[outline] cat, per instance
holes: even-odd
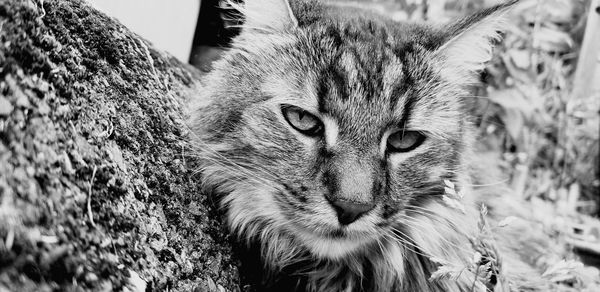
[[[494,206],[510,204],[510,200],[473,189],[475,169],[473,145],[476,139],[469,110],[469,88],[478,82],[479,73],[492,56],[492,48],[504,26],[504,15],[518,1],[510,1],[474,14],[445,26],[393,22],[382,17],[316,1],[248,0],[245,5],[229,3],[243,13],[242,33],[232,41],[231,48],[204,79],[205,88],[190,112],[190,124],[201,159],[204,188],[220,195],[220,204],[226,213],[228,227],[241,245],[257,253],[244,259],[248,280],[255,291],[487,291],[547,291],[548,287],[541,279],[538,271],[523,260],[534,250],[544,252],[544,241],[530,241],[531,235],[516,227],[499,236],[482,236],[493,217],[480,205],[485,202],[496,217],[512,214]]]

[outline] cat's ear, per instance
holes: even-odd
[[[284,31],[295,28],[298,24],[289,4],[288,0],[245,0],[245,2],[241,9],[245,19],[244,28],[252,30],[259,30],[267,32],[273,31],[277,32]]]
[[[500,37],[500,32],[504,31],[506,27],[506,14],[519,0],[513,0],[503,4],[487,9],[458,21],[451,25],[448,30],[449,36],[446,42],[437,49],[434,54],[443,64],[443,74],[454,75],[454,78],[476,77],[476,73],[484,69],[485,63],[491,60],[493,45]]]

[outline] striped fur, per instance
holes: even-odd
[[[536,273],[507,246],[516,245],[515,236],[498,241],[478,239],[478,203],[490,199],[470,190],[473,136],[465,98],[484,62],[491,57],[491,43],[497,36],[503,14],[512,3],[490,9],[445,27],[396,23],[322,5],[314,1],[291,1],[292,15],[286,3],[274,5],[272,0],[247,0],[252,2],[244,9],[250,23],[234,41],[231,49],[205,80],[206,87],[199,105],[193,109],[190,122],[202,160],[203,179],[206,187],[221,195],[221,204],[226,210],[230,229],[240,242],[257,250],[261,269],[253,283],[257,291],[470,291],[474,287],[493,288],[504,283],[507,291],[544,291]],[[374,202],[376,207],[352,224],[341,226],[332,207],[325,198],[326,193],[362,190],[360,195]],[[444,263],[469,266],[476,251],[484,254],[484,246],[499,253],[483,255],[489,260],[502,261],[504,270],[494,271],[493,281],[475,282],[476,276],[469,271],[453,277],[429,278]],[[297,132],[285,121],[280,108],[282,104],[301,107],[321,119],[326,127],[323,137],[307,137]],[[398,128],[419,131],[427,135],[424,144],[411,152],[391,154],[385,151],[387,137]],[[464,211],[449,207],[443,200],[445,180],[452,181],[464,194]]]

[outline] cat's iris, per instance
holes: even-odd
[[[418,147],[423,143],[425,139],[424,135],[417,131],[407,131],[401,130],[391,134],[388,138],[387,143],[387,152],[406,152],[414,150]]]
[[[309,136],[314,136],[321,135],[324,127],[322,122],[315,116],[307,111],[295,106],[289,105],[282,105],[281,109],[283,115],[286,120],[294,129],[303,134]]]

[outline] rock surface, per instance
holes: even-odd
[[[149,291],[236,291],[239,277],[221,221],[209,198],[200,191],[198,178],[189,164],[193,161],[193,154],[185,141],[188,133],[182,119],[182,105],[199,87],[196,70],[155,49],[123,26],[79,0],[22,1],[0,0],[0,291],[110,290]]]

